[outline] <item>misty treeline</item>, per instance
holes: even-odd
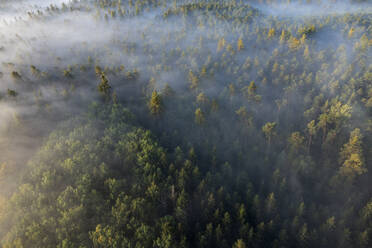
[[[1,1],[0,8],[0,247],[235,247],[372,247],[372,7],[369,1],[207,1],[111,0],[33,1]]]

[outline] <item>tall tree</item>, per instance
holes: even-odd
[[[98,86],[98,90],[105,99],[107,102],[110,99],[111,95],[111,87],[108,80],[103,72],[100,75],[100,82]]]
[[[163,106],[162,99],[160,94],[155,90],[152,93],[152,95],[148,104],[149,109],[151,114],[155,116],[160,116],[161,112],[162,114]]]
[[[275,129],[277,125],[277,123],[275,122],[268,122],[262,127],[262,131],[267,139],[269,150],[271,145],[273,136],[277,135],[276,134],[276,130]]]
[[[340,156],[341,167],[339,173],[344,176],[350,180],[353,180],[354,178],[367,172],[367,168],[365,167],[365,163],[363,154],[362,143],[362,135],[360,129],[356,128],[351,132],[349,141],[345,144],[341,150]]]
[[[202,125],[205,121],[205,119],[203,111],[202,112],[201,108],[197,108],[195,112],[195,121],[198,125]]]

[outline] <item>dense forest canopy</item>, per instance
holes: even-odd
[[[197,0],[5,0],[0,2],[0,247],[137,247],[231,247],[235,248],[256,247],[372,247],[372,3],[368,0]]]

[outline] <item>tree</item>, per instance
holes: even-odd
[[[274,193],[270,193],[266,200],[266,206],[265,206],[267,214],[270,215],[273,213],[276,207],[276,201]]]
[[[195,90],[198,88],[199,84],[199,80],[197,76],[191,71],[193,70],[190,70],[189,73],[190,89]]]
[[[352,38],[355,30],[352,26],[352,29],[351,27],[348,33],[348,37],[351,38]]]
[[[198,125],[202,125],[205,121],[205,119],[203,111],[199,108],[197,108],[195,112],[195,121]]]
[[[317,131],[315,123],[315,120],[313,120],[307,124],[308,141],[308,152],[310,152],[310,149],[312,142],[313,137],[315,136]]]
[[[150,100],[148,104],[149,109],[151,114],[155,116],[159,116],[161,113],[163,109],[162,99],[161,98],[160,93],[159,95],[155,89],[152,93],[151,99]]]
[[[171,248],[176,246],[177,245],[174,238],[172,227],[171,218],[167,218],[170,220],[168,220],[165,218],[161,224],[161,234],[154,242],[154,247],[161,248]]]
[[[217,100],[216,99],[212,99],[211,104],[211,111],[213,112],[217,112],[219,108],[219,105]]]
[[[237,50],[239,51],[244,49],[244,44],[242,39],[240,38],[239,37],[237,44]]]
[[[224,48],[225,44],[225,40],[226,39],[222,38],[218,41],[217,50],[218,53],[220,51]]]
[[[234,243],[233,248],[246,248],[246,244],[245,243],[242,239],[239,239]]]
[[[273,136],[277,135],[275,130],[277,123],[275,122],[267,122],[262,128],[262,132],[264,133],[266,140],[267,138],[268,143],[268,147],[270,148]]]
[[[307,243],[309,236],[308,228],[306,223],[304,223],[302,227],[300,229],[298,233],[298,237],[301,245],[303,246],[301,247],[305,247],[308,246]]]
[[[209,101],[208,97],[202,92],[197,96],[196,102],[201,106],[206,106],[206,105]]]
[[[40,70],[39,70],[33,65],[31,65],[30,68],[31,74],[36,77],[40,76],[41,73]]]
[[[310,54],[308,45],[306,45],[304,50],[304,54],[303,54],[305,59],[308,60],[310,59]]]
[[[229,84],[229,96],[231,100],[232,100],[232,99],[235,95],[236,94],[236,90],[234,84]]]
[[[367,225],[368,225],[372,224],[372,197],[363,209],[362,208],[361,215],[361,220]]]
[[[340,129],[342,126],[351,116],[352,107],[347,104],[343,104],[339,101],[336,102],[330,106],[329,113],[329,121],[330,123],[334,123],[336,129]]]
[[[367,172],[367,170],[365,167],[363,152],[362,147],[362,135],[360,129],[356,128],[351,132],[349,142],[345,144],[341,150],[340,155],[340,163],[342,164],[339,173],[344,176],[351,181],[357,176],[361,175]]]
[[[95,72],[97,76],[101,76],[102,72],[102,70],[100,66],[95,66]]]
[[[294,51],[298,49],[299,48],[301,44],[301,40],[300,40],[295,37],[291,37],[288,41],[288,46],[290,49],[290,50]]]
[[[366,231],[361,232],[358,238],[358,242],[360,245],[360,247],[368,247],[369,239],[369,234],[368,230],[364,230]]]
[[[248,87],[248,94],[251,95],[255,95],[256,93],[257,87],[254,81],[251,81]]]
[[[22,79],[21,75],[16,71],[12,71],[11,75],[12,77],[15,81],[20,80]]]
[[[249,101],[254,101],[259,102],[261,100],[261,96],[259,95],[257,95],[257,86],[254,81],[251,81],[249,85],[250,86],[246,86],[242,89],[245,96]]]
[[[323,131],[323,143],[326,138],[327,131],[327,127],[329,120],[328,114],[326,113],[322,113],[319,117],[318,127],[322,129]]]
[[[9,89],[7,90],[8,96],[13,97],[15,97],[19,94],[14,90]]]
[[[270,28],[268,32],[267,38],[269,39],[273,37],[275,34],[275,29],[274,28]]]
[[[249,115],[247,110],[245,106],[242,106],[237,110],[235,112],[239,118],[240,120],[244,125],[246,127],[252,126],[252,119]]]
[[[98,86],[98,90],[105,99],[107,102],[110,99],[111,95],[111,87],[104,73],[101,73],[100,76],[101,80],[99,85]]]
[[[284,30],[285,29],[283,29],[280,36],[280,44],[283,44],[285,42],[286,38],[286,34]]]
[[[298,153],[296,152],[300,151],[303,146],[304,138],[300,133],[301,132],[293,132],[289,138],[288,137],[288,141],[291,147],[292,152]]]

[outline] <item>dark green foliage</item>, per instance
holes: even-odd
[[[19,94],[15,91],[10,89],[7,90],[8,96],[13,97],[15,97]]]
[[[18,74],[20,73],[16,71],[12,71],[11,74],[12,78],[15,80],[20,80],[22,78],[20,74]]]
[[[98,76],[100,76],[100,82],[98,86],[98,90],[99,92],[105,99],[107,102],[110,99],[111,95],[111,87],[108,80],[105,75],[106,74],[102,73]]]

